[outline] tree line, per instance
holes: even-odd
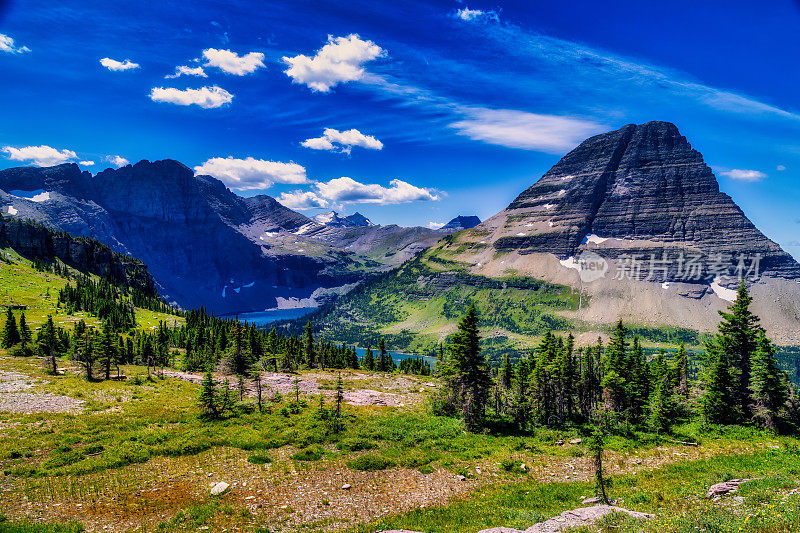
[[[493,423],[509,423],[522,433],[540,425],[552,426],[590,421],[601,413],[629,426],[645,428],[655,432],[667,432],[676,421],[698,414],[709,424],[754,424],[772,430],[787,430],[800,419],[800,401],[785,373],[778,368],[773,345],[749,308],[752,300],[745,285],[741,283],[736,299],[727,311],[722,311],[718,332],[705,346],[697,379],[690,379],[690,361],[684,344],[669,358],[663,351],[648,360],[637,336],[632,336],[621,320],[617,323],[607,343],[600,339],[592,346],[576,348],[573,335],[560,336],[547,332],[534,350],[514,364],[506,356],[499,367],[491,368],[481,353],[478,311],[473,305],[462,318],[457,331],[446,345],[440,345],[435,371],[445,384],[433,399],[433,409],[438,414],[462,417],[468,429],[476,431]]]

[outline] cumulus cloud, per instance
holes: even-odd
[[[463,107],[459,110],[465,118],[450,124],[458,133],[471,139],[508,147],[559,154],[573,148],[587,137],[605,131],[607,127],[591,121],[570,117],[538,114],[508,109],[493,109],[478,107]]]
[[[341,131],[331,128],[326,128],[321,137],[307,139],[300,144],[303,146],[311,149],[320,150],[335,151],[349,154],[353,146],[362,147],[366,149],[379,150],[383,149],[383,142],[372,136],[366,135],[355,129]]]
[[[434,222],[432,221],[427,224],[427,227],[430,229],[437,230],[442,228],[445,224],[444,222]]]
[[[14,53],[19,54],[29,52],[32,50],[26,46],[16,46],[13,38],[9,36],[4,34],[0,34],[0,51],[7,53]]]
[[[739,169],[732,169],[728,171],[721,171],[720,174],[721,174],[735,180],[747,182],[757,182],[767,177],[767,174],[757,170]]]
[[[204,70],[201,66],[196,67],[192,67],[186,66],[181,65],[176,67],[176,70],[174,74],[165,76],[166,79],[172,79],[180,77],[182,75],[202,77],[204,78],[208,77]]]
[[[299,55],[292,57],[283,57],[283,61],[290,67],[283,72],[291,78],[293,83],[305,84],[314,91],[327,92],[337,84],[361,79],[365,72],[362,64],[386,55],[386,51],[370,40],[363,40],[356,34],[352,34],[345,37],[337,37],[329,36],[326,44],[316,52],[314,56]]]
[[[30,146],[20,148],[16,148],[9,146],[4,146],[1,151],[6,153],[9,160],[18,161],[28,161],[37,166],[43,167],[61,164],[77,159],[77,155],[74,151],[65,149],[59,150],[46,145]]]
[[[205,109],[217,108],[222,106],[231,102],[234,96],[227,91],[217,86],[205,86],[199,89],[187,89],[183,90],[172,88],[155,87],[151,89],[150,97],[152,101],[170,103],[178,105],[197,105]]]
[[[432,189],[417,187],[398,179],[391,180],[389,188],[376,184],[363,184],[346,176],[325,182],[320,182],[315,185],[318,191],[319,196],[336,203],[361,203],[394,204],[405,203],[417,201],[437,201],[440,197],[438,192]]]
[[[140,67],[140,65],[127,59],[122,62],[106,57],[99,60],[100,64],[104,67],[111,71],[125,71],[138,68]]]
[[[279,203],[291,209],[300,210],[304,210],[318,208],[326,208],[330,207],[329,202],[315,193],[310,191],[302,191],[299,190],[291,192],[283,192],[277,199]]]
[[[251,52],[241,56],[236,53],[229,50],[217,49],[210,48],[203,51],[203,56],[207,62],[204,65],[218,68],[227,73],[242,76],[253,72],[259,68],[265,67],[263,62],[264,54],[259,52]]]
[[[129,161],[125,158],[119,155],[108,155],[103,159],[118,168],[120,168],[129,164]]]
[[[78,165],[79,164],[81,166],[92,166],[96,163],[93,161],[88,160],[84,161],[79,161]]]
[[[781,164],[779,165],[777,165],[776,170],[778,171],[782,171],[786,170],[786,166]]]
[[[239,190],[266,189],[275,183],[292,184],[303,184],[309,181],[306,175],[306,169],[301,165],[292,162],[286,163],[252,158],[240,159],[229,157],[225,158],[212,158],[200,165],[193,168],[197,175],[210,175],[220,180],[231,188]]]

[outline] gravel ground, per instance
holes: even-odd
[[[14,372],[6,372],[0,371],[0,411],[29,414],[30,413],[79,413],[83,408],[84,401],[64,396],[47,393],[27,392],[33,389],[40,381],[32,379],[27,375]]]

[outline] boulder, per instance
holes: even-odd
[[[227,483],[222,481],[215,484],[211,489],[210,493],[214,496],[219,495],[223,493],[229,489],[230,485]]]
[[[720,497],[738,491],[738,487],[742,484],[752,480],[752,478],[742,478],[738,479],[734,479],[712,485],[708,490],[706,494],[706,498]]]

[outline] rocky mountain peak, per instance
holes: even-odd
[[[375,225],[367,218],[358,212],[348,216],[341,216],[335,211],[320,214],[314,217],[314,220],[319,223],[329,227],[369,227]]]
[[[472,215],[467,216],[459,215],[451,220],[440,229],[445,230],[455,230],[470,229],[482,223],[479,217]]]
[[[800,265],[758,230],[728,195],[722,192],[711,169],[673,123],[656,121],[639,125],[629,124],[617,130],[591,137],[567,154],[538,181],[518,196],[503,212],[483,224],[495,234],[494,246],[499,250],[519,250],[523,252],[548,252],[565,259],[600,244],[611,257],[639,252],[646,258],[653,253],[695,253],[707,258],[722,257],[731,264],[737,263],[739,256],[760,257],[760,268],[765,272],[789,278],[800,278]]]

